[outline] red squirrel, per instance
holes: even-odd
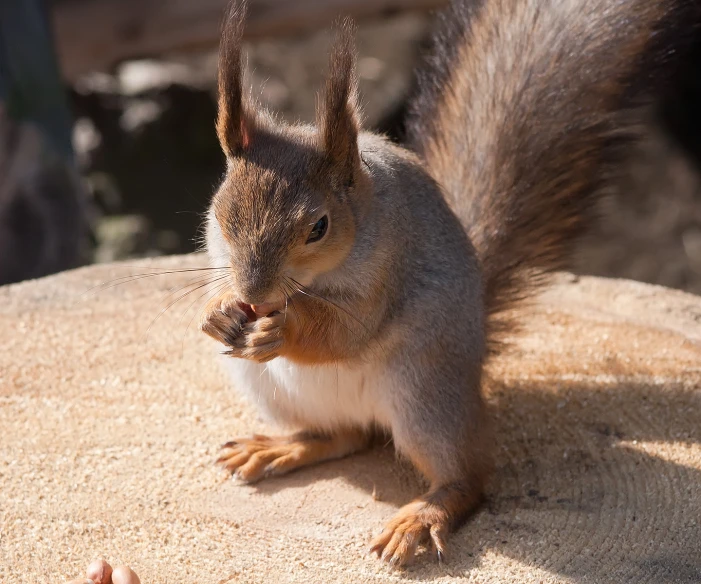
[[[431,485],[425,494],[401,508],[370,546],[383,559],[397,566],[411,562],[419,545],[429,544],[441,560],[450,531],[460,526],[481,501],[492,464],[490,426],[481,391],[485,362],[500,350],[503,334],[518,327],[517,308],[547,280],[547,273],[566,266],[571,245],[590,220],[590,211],[615,167],[616,154],[634,136],[640,97],[661,85],[701,21],[701,10],[695,0],[455,0],[440,18],[432,50],[419,73],[419,83],[408,120],[409,143],[402,147],[360,127],[352,22],[346,19],[337,24],[327,83],[320,96],[316,125],[286,125],[256,104],[243,85],[241,43],[246,3],[234,0],[225,18],[220,53],[217,133],[227,161],[227,172],[209,208],[205,238],[212,266],[227,268],[228,286],[205,307],[200,329],[225,345],[233,383],[290,433],[275,437],[255,436],[226,443],[219,463],[249,483],[364,449],[375,434],[390,435],[398,453],[410,460]]]

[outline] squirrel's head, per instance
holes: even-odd
[[[244,95],[242,80],[241,38],[245,13],[245,2],[234,1],[226,16],[220,49],[218,89],[219,93],[217,131],[220,143],[227,159],[227,172],[210,208],[207,240],[210,254],[219,266],[229,265],[236,293],[245,304],[272,305],[280,303],[300,286],[308,286],[320,275],[332,271],[342,263],[352,248],[356,229],[370,192],[369,178],[363,170],[358,145],[359,119],[353,36],[354,27],[348,19],[336,26],[336,38],[331,54],[329,76],[318,106],[316,126],[289,126],[280,123]]]

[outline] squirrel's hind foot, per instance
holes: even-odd
[[[249,483],[254,483],[266,477],[285,474],[296,469],[323,461],[343,457],[364,448],[370,442],[365,432],[350,430],[330,435],[308,432],[300,432],[290,436],[274,437],[255,435],[251,438],[239,439],[227,443],[222,446],[222,452],[217,463],[243,481]]]
[[[383,560],[396,567],[401,567],[412,563],[420,545],[427,544],[434,550],[439,561],[444,561],[446,552],[446,538],[450,526],[450,522],[447,512],[436,505],[422,500],[417,500],[401,508],[379,536],[373,539],[371,546],[371,553],[375,553]]]
[[[422,497],[402,507],[387,525],[381,534],[371,542],[371,553],[375,553],[383,560],[396,567],[406,566],[413,561],[420,545],[427,544],[434,552],[439,562],[446,561],[446,540],[451,529],[456,528],[475,508],[481,500],[481,491],[461,483],[451,483],[434,488]]]

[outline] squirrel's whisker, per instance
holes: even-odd
[[[210,299],[227,287],[228,283],[225,281],[220,283],[212,289],[206,291],[200,295],[187,307],[178,323],[178,327],[187,313],[192,307],[196,303],[206,296]],[[196,310],[190,319],[183,333],[181,344],[181,358],[184,353],[184,342],[187,332],[198,313]],[[208,285],[214,284],[216,281],[212,281]]]
[[[229,276],[220,276],[211,280],[199,285],[192,289],[187,291],[171,302],[163,309],[159,313],[152,321],[149,325],[144,336],[148,336],[149,333],[154,324],[171,308],[179,302],[190,294],[204,287],[212,284],[218,281],[223,280]],[[189,286],[185,286],[178,291],[180,291]]]
[[[168,302],[170,298],[176,294],[194,286],[210,281],[217,281],[221,279],[225,279],[228,275],[212,275],[210,274],[203,277],[200,275],[193,278],[183,285],[169,289],[167,293],[161,298],[160,303]]]
[[[204,268],[198,268],[174,270],[166,269],[156,272],[150,272],[138,274],[131,274],[112,279],[93,286],[79,295],[81,300],[92,293],[99,293],[117,286],[146,278],[150,278],[165,275],[181,273],[229,270],[231,268],[225,267],[206,267]],[[160,270],[160,268],[152,268],[152,270]]]

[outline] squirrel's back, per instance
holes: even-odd
[[[530,293],[549,271],[564,267],[571,243],[586,225],[592,204],[605,186],[622,143],[634,136],[639,117],[634,114],[639,95],[662,85],[670,72],[670,61],[676,62],[701,22],[701,3],[696,0],[458,0],[441,16],[432,52],[419,76],[419,87],[408,123],[410,144],[423,156],[432,175],[440,183],[477,250],[483,270],[486,308],[493,332],[509,322],[498,317]]]

